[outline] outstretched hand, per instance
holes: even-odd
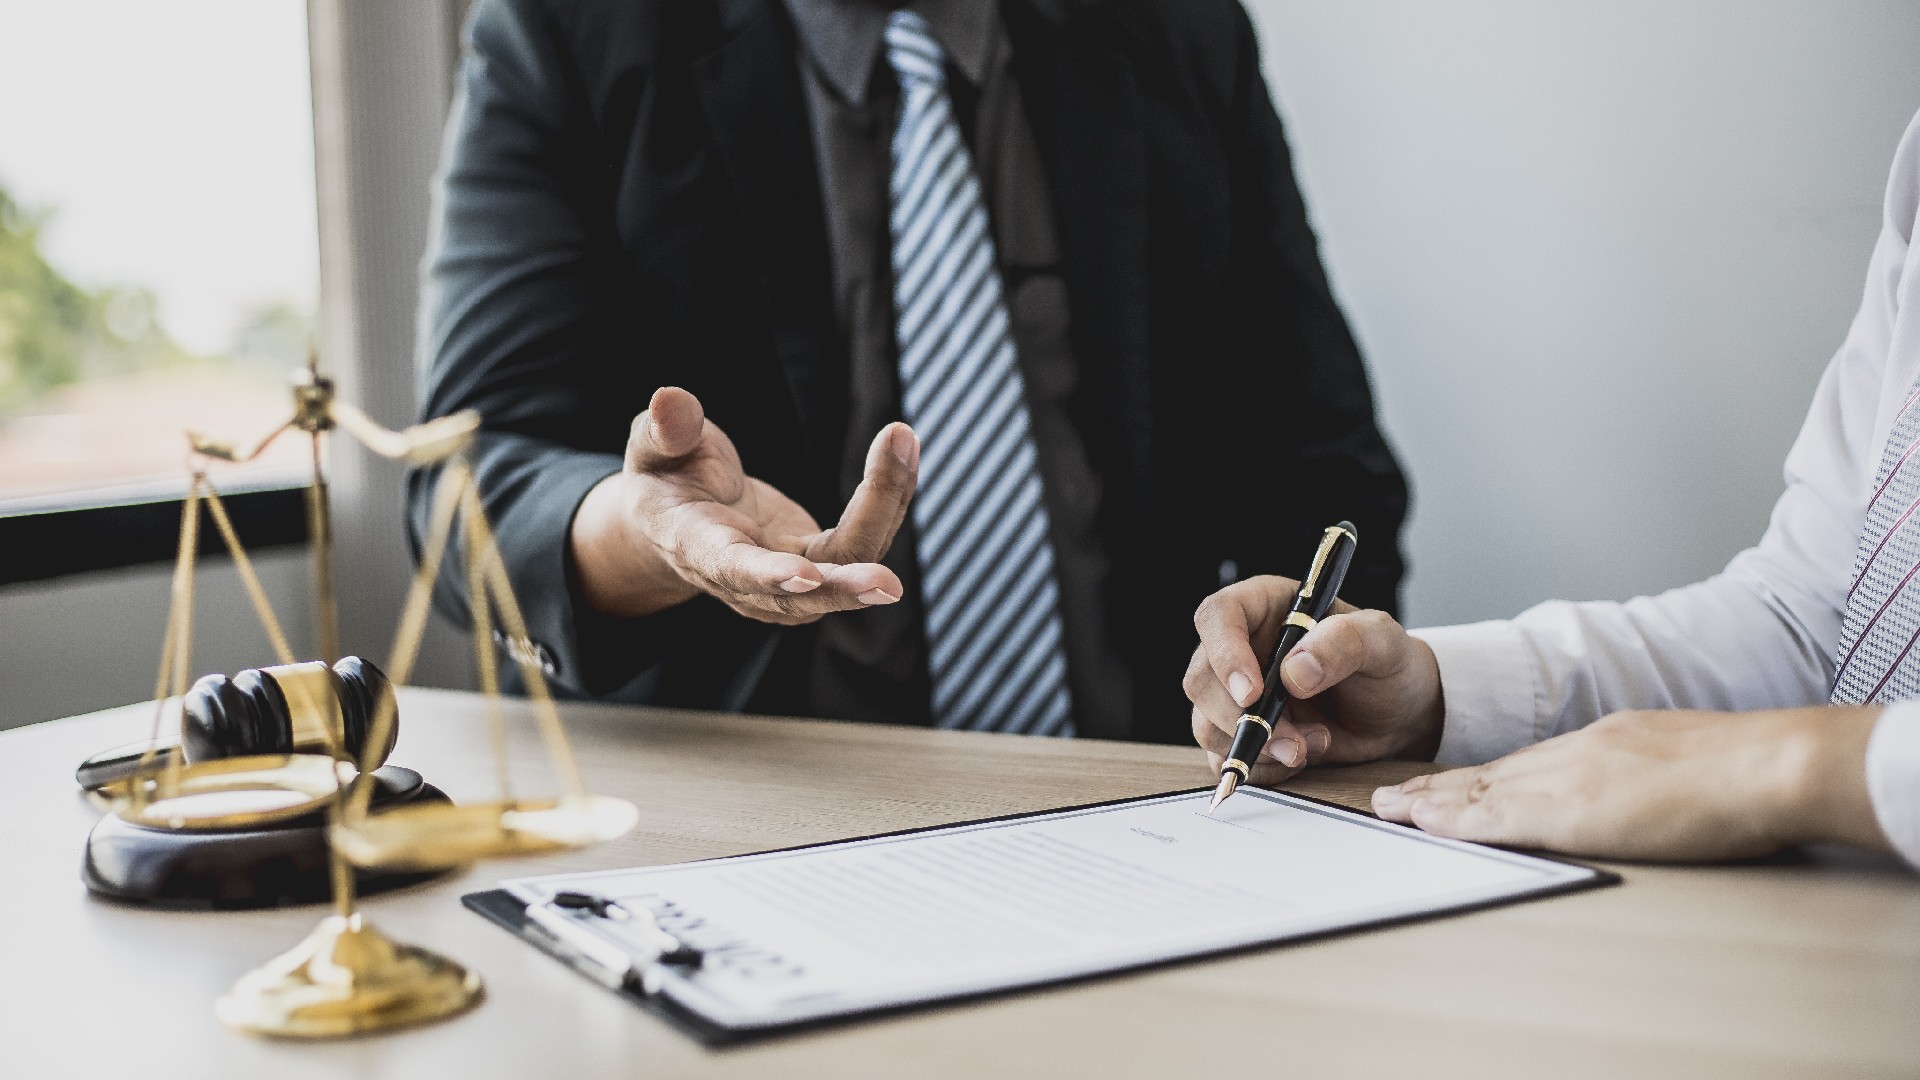
[[[788,625],[813,621],[827,613],[898,602],[904,590],[895,573],[880,563],[902,524],[917,483],[920,443],[906,424],[890,424],[877,435],[867,454],[863,479],[835,526],[824,530],[800,505],[769,484],[746,474],[731,439],[706,417],[698,400],[684,389],[661,388],[632,425],[623,471],[599,483],[582,502],[572,526],[572,552],[586,600],[599,611],[632,617],[655,613],[705,592],[752,619]]]

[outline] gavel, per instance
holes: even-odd
[[[323,754],[363,764],[375,715],[382,702],[394,699],[390,681],[378,667],[364,658],[350,655],[331,666],[319,661],[244,670],[232,676],[208,675],[199,680],[182,699],[182,718],[178,744],[160,744],[156,756],[179,753],[188,764],[228,757],[281,754]],[[133,774],[153,744],[145,740],[108,749],[85,760],[75,772],[80,787],[91,790]],[[370,764],[374,768],[386,762],[398,734],[397,717]]]

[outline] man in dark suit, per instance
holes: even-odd
[[[1024,732],[1182,741],[1189,726],[1179,687],[1197,603],[1227,579],[1296,568],[1327,523],[1351,518],[1366,538],[1345,594],[1359,606],[1396,607],[1406,485],[1377,428],[1362,362],[1323,273],[1244,10],[1225,0],[479,0],[451,131],[425,299],[429,416],[475,407],[486,419],[472,455],[533,640],[523,643],[566,691],[618,700]],[[410,520],[418,543],[435,476],[423,471],[410,485]],[[464,572],[450,566],[438,586],[443,610],[464,612]]]

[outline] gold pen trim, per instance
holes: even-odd
[[[1243,781],[1251,774],[1248,765],[1236,758],[1229,758],[1222,764],[1222,771],[1232,770],[1238,773]]]
[[[1313,630],[1317,625],[1317,620],[1303,612],[1296,611],[1290,613],[1285,621],[1286,625],[1298,626],[1308,631]]]
[[[1327,559],[1340,536],[1353,536],[1348,531],[1338,526],[1326,528],[1306,578],[1302,581],[1299,596],[1303,598],[1312,598],[1313,590]]]
[[[1264,718],[1252,713],[1242,714],[1241,721],[1251,721],[1258,724],[1267,731],[1269,738],[1273,736],[1273,727]]]

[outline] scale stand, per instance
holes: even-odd
[[[484,996],[480,977],[448,957],[388,938],[362,916],[353,869],[400,873],[441,871],[489,858],[550,853],[617,837],[636,825],[639,811],[629,802],[588,793],[533,649],[465,453],[481,422],[470,410],[400,431],[386,429],[337,396],[313,359],[293,387],[294,415],[249,451],[190,434],[195,461],[182,521],[152,732],[134,775],[104,791],[114,813],[129,824],[191,833],[285,819],[289,799],[306,799],[326,813],[327,858],[334,911],[294,948],[241,977],[215,1007],[219,1020],[237,1029],[280,1038],[332,1038],[426,1023],[468,1010]],[[418,466],[440,465],[429,533],[405,601],[386,672],[395,688],[406,684],[417,656],[434,583],[458,522],[470,595],[475,655],[489,726],[499,790],[498,801],[461,806],[416,799],[386,810],[372,806],[379,749],[392,744],[397,716],[392,694],[378,702],[363,753],[302,754],[231,758],[188,764],[180,753],[160,753],[169,718],[177,729],[190,669],[194,567],[202,505],[221,533],[281,664],[296,661],[201,461],[251,461],[285,432],[306,432],[313,445],[313,474],[307,500],[320,649],[330,664],[338,651],[330,560],[330,514],[322,461],[322,436],[340,429],[377,454]],[[558,797],[516,798],[510,783],[494,638],[496,620],[528,688],[539,730],[564,789]],[[233,812],[235,797],[272,804],[270,809]]]

